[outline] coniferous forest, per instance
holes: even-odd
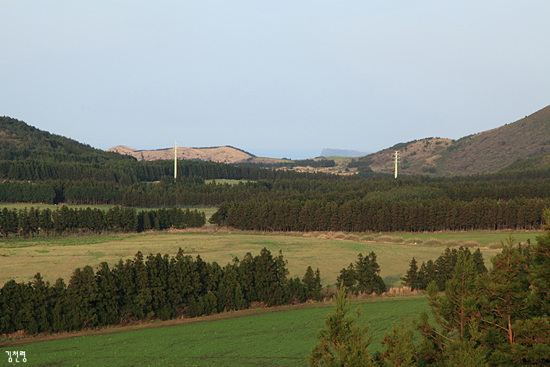
[[[4,181],[0,185],[0,201],[34,203],[101,204],[148,208],[190,206],[219,206],[219,211],[212,217],[212,223],[243,229],[285,231],[407,231],[527,229],[542,228],[542,210],[550,205],[550,167],[511,169],[488,175],[452,177],[407,176],[396,179],[383,175],[369,174],[367,179],[361,175],[342,176],[230,165],[221,163],[178,160],[178,180],[173,180],[173,163],[169,161],[138,162],[132,157],[101,151],[66,138],[41,131],[9,117],[0,117],[0,126],[9,138],[4,138],[0,144],[0,175]],[[214,181],[224,179],[243,180],[238,185],[231,185]]]

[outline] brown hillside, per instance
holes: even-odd
[[[442,173],[455,174],[474,174],[495,172],[510,165],[516,161],[544,153],[550,152],[550,105],[530,115],[510,124],[461,139],[455,142],[442,156],[436,163],[444,169]]]
[[[391,148],[360,158],[360,162],[365,160],[374,172],[393,173],[394,168],[392,155],[396,149],[402,159],[399,169],[400,174],[464,175],[490,173],[496,172],[519,160],[550,152],[550,105],[540,110],[515,122],[490,130],[456,140],[437,138],[430,138],[407,143],[401,143]]]
[[[203,161],[210,161],[228,163],[233,163],[245,160],[253,156],[233,147],[225,146],[224,147],[202,148],[177,147],[178,159],[195,159]],[[138,150],[125,146],[120,145],[109,149],[107,151],[117,152],[117,153],[130,155],[141,161],[164,160],[170,160],[174,159],[174,148],[161,149],[157,150]]]
[[[399,166],[399,172],[404,174],[423,173],[429,172],[430,168],[434,166],[434,160],[440,157],[442,152],[454,142],[450,139],[442,138],[428,138],[408,143],[398,144],[397,146],[383,150],[365,157],[369,160],[371,169],[376,172],[389,173],[394,173],[394,166],[393,155],[397,150],[401,159]]]

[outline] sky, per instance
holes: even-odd
[[[511,123],[550,104],[549,0],[421,1],[317,1],[197,0],[116,1],[0,0],[0,115],[18,119],[36,127],[104,150],[121,144],[137,149],[159,149],[173,146],[200,147],[231,145],[259,156],[297,158],[317,157],[323,148],[346,149],[372,153],[401,142],[430,137],[458,138]]]

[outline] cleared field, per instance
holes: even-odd
[[[228,179],[218,179],[214,180],[212,179],[210,180],[205,180],[206,183],[210,183],[215,181],[218,184],[225,184],[232,185],[230,186],[236,185],[242,182],[244,183],[249,182],[254,182],[256,181],[246,180]]]
[[[26,208],[29,209],[33,207],[36,209],[44,209],[48,208],[54,210],[66,204],[61,204],[57,205],[55,204],[33,203],[0,203],[0,211],[4,208],[10,209],[10,210],[14,209],[21,210]],[[108,210],[111,206],[109,205],[65,205],[69,208],[76,209],[80,208],[85,209],[89,207],[92,209]]]
[[[294,306],[278,307],[276,312],[254,314],[254,310],[247,310],[205,318],[192,319],[187,323],[175,326],[146,328],[137,330],[100,333],[61,339],[19,344],[0,346],[0,355],[7,360],[5,351],[25,351],[28,365],[53,366],[87,366],[91,365],[106,366],[149,366],[153,365],[198,366],[307,366],[306,357],[316,343],[316,332],[324,326],[324,319],[333,309],[333,302],[325,304],[312,304],[296,310]],[[364,310],[361,320],[371,325],[370,331],[376,334],[370,347],[371,353],[380,349],[386,331],[391,330],[392,323],[415,316],[421,311],[428,309],[427,299],[418,297],[380,298],[354,303],[354,308],[361,306]],[[167,322],[147,326],[162,326],[171,324]]]
[[[203,260],[210,262],[216,261],[223,266],[232,260],[235,256],[242,259],[247,252],[257,255],[265,247],[275,255],[281,250],[287,262],[291,276],[303,276],[307,266],[320,269],[323,284],[334,284],[340,270],[356,260],[359,253],[367,254],[373,251],[377,254],[382,276],[389,285],[399,285],[398,277],[405,273],[413,256],[420,262],[437,258],[451,241],[454,246],[459,241],[477,241],[481,248],[488,266],[490,257],[501,250],[486,247],[491,243],[496,243],[507,238],[509,234],[496,232],[484,233],[467,232],[463,233],[399,234],[360,235],[337,233],[307,233],[275,234],[243,232],[216,231],[215,226],[200,230],[187,230],[171,233],[148,233],[131,235],[35,239],[0,240],[0,285],[13,278],[18,282],[32,280],[36,273],[40,272],[44,278],[52,283],[60,276],[68,281],[75,268],[89,265],[96,268],[103,260],[111,266],[121,259],[132,258],[138,250],[146,255],[156,253],[175,255],[180,247],[188,254],[193,256],[200,255]],[[534,243],[537,232],[515,234],[517,241],[525,242],[529,239]],[[406,236],[420,239],[423,244],[418,244],[403,242]]]

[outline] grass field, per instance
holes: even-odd
[[[244,232],[216,231],[215,227],[208,227],[202,231],[191,230],[172,233],[165,232],[115,236],[107,236],[0,240],[0,284],[4,284],[7,280],[30,281],[38,271],[47,280],[53,283],[59,276],[68,281],[74,269],[88,265],[96,268],[103,260],[111,266],[121,259],[132,258],[138,250],[146,255],[156,253],[175,255],[180,247],[188,254],[193,256],[200,255],[204,261],[215,261],[224,266],[236,256],[242,259],[247,252],[257,255],[264,246],[275,255],[281,250],[288,261],[288,268],[291,276],[303,276],[307,266],[320,269],[323,284],[334,284],[340,270],[356,260],[359,252],[366,254],[373,251],[377,254],[382,276],[387,284],[399,285],[398,277],[405,273],[413,256],[420,262],[438,258],[448,244],[457,245],[457,241],[468,242],[475,241],[481,246],[487,265],[491,256],[500,251],[486,246],[508,238],[509,234],[496,232],[482,233],[469,232],[461,233],[400,234],[361,235],[337,233],[307,233],[275,234]],[[537,232],[515,234],[518,241],[525,242],[528,238],[534,243]],[[414,246],[414,241],[423,243]]]
[[[227,184],[232,186],[235,185],[239,184],[241,182],[245,183],[248,182],[256,182],[252,180],[246,180],[228,179],[220,179],[212,180],[214,179],[210,180],[205,180],[206,183],[210,183],[214,181],[218,184]]]
[[[137,330],[100,333],[61,339],[11,345],[0,346],[0,357],[7,361],[5,352],[10,350],[25,351],[28,365],[53,366],[158,366],[307,366],[306,357],[316,343],[316,332],[324,326],[324,319],[333,309],[334,303],[306,305],[304,309],[293,309],[294,306],[278,307],[276,312],[257,314],[248,310],[198,319],[178,326],[145,328]],[[370,332],[377,333],[370,348],[371,353],[382,348],[380,344],[393,322],[400,322],[402,315],[405,319],[415,317],[420,311],[428,309],[427,300],[423,296],[394,298],[377,298],[366,301],[354,302],[354,307],[361,306],[364,311],[361,320],[371,325]],[[156,323],[154,326],[170,325],[169,323]]]

